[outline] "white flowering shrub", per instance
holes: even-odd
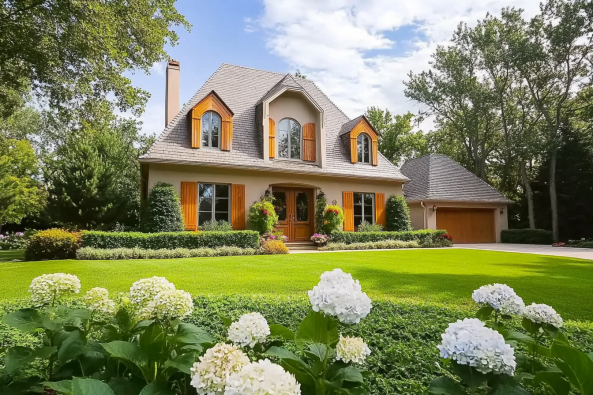
[[[258,343],[263,343],[270,334],[270,328],[265,318],[259,313],[256,312],[242,315],[238,321],[231,324],[228,330],[228,338],[230,341],[243,347],[248,346],[253,348]]]
[[[175,290],[175,286],[163,277],[154,276],[154,277],[139,280],[133,283],[130,289],[130,296],[131,302],[141,307],[143,307],[153,300],[154,298],[159,292],[169,290]]]
[[[139,313],[138,316],[141,319],[154,319],[165,320],[182,319],[190,315],[193,310],[193,301],[191,295],[187,292],[180,290],[171,289],[161,291],[154,296]]]
[[[207,350],[205,354],[199,358],[200,361],[195,363],[191,369],[191,384],[197,391],[198,395],[223,395],[226,387],[229,376],[234,373],[239,373],[244,366],[248,365],[250,361],[246,354],[245,354],[235,346],[221,343]]]
[[[231,374],[227,381],[224,395],[301,395],[300,385],[294,376],[287,372],[280,366],[271,362],[267,359],[251,363],[242,368],[240,372]]]
[[[318,285],[308,292],[309,298],[313,309],[316,313],[320,311],[332,317],[337,317],[340,322],[347,324],[353,324],[358,323],[369,314],[372,306],[371,300],[362,290],[359,281],[352,278],[351,274],[344,273],[340,268],[335,270],[326,272],[321,275],[321,279]]]
[[[534,303],[524,308],[524,317],[534,323],[539,324],[547,324],[552,326],[556,328],[561,328],[563,324],[563,321],[561,317],[552,307],[545,304],[538,304]]]
[[[55,303],[61,297],[66,295],[79,294],[81,287],[80,281],[76,275],[60,273],[55,273],[53,274],[47,274],[34,278],[31,283],[29,290],[34,306],[40,306]]]
[[[522,299],[515,292],[512,288],[505,284],[500,284],[496,283],[483,286],[473,292],[472,297],[477,304],[489,306],[497,312],[507,315],[512,315],[521,316],[525,305]]]
[[[87,307],[90,311],[103,313],[106,314],[111,314],[115,313],[116,308],[114,300],[109,299],[109,293],[107,289],[98,287],[96,287],[86,292],[84,297],[84,301]]]
[[[367,356],[371,354],[371,350],[363,340],[362,338],[354,337],[344,337],[340,335],[340,339],[336,346],[336,359],[347,363],[351,362],[359,364],[364,363]]]

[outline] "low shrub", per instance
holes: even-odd
[[[540,244],[544,245],[548,244],[552,244],[553,240],[551,231],[540,229],[508,229],[501,231],[501,242],[506,243],[529,244]]]
[[[366,221],[363,221],[358,227],[358,232],[382,232],[383,230],[383,226],[379,224],[372,224]]]
[[[25,248],[25,259],[30,261],[39,260],[66,259],[72,259],[76,257],[76,251],[80,244],[80,234],[60,229],[50,229],[38,232],[27,241]]]
[[[25,237],[25,233],[20,232],[13,233],[4,235],[0,234],[0,250],[17,250],[24,249],[26,242],[27,238]]]
[[[290,253],[284,242],[277,240],[272,240],[265,242],[262,246],[262,252],[265,254],[286,254]]]
[[[158,182],[151,190],[148,197],[147,211],[146,216],[145,230],[149,232],[180,232],[184,230],[184,223],[180,200],[174,187],[170,184],[162,182]]]
[[[416,241],[387,240],[383,241],[376,242],[356,243],[349,244],[341,243],[330,243],[324,247],[320,247],[319,250],[326,251],[353,250],[361,250],[384,249],[414,248],[418,248],[422,246]]]
[[[395,195],[390,195],[387,200],[386,205],[386,230],[392,232],[411,231],[412,229],[409,208],[403,196]]]
[[[84,231],[82,234],[82,247],[89,247],[106,249],[123,248],[136,248],[156,250],[161,249],[166,249],[185,248],[189,249],[208,248],[216,248],[227,246],[242,248],[259,248],[259,232],[251,231],[215,232],[174,232],[152,233],[128,232],[118,232]]]
[[[446,230],[418,230],[416,231],[392,232],[349,232],[339,231],[335,232],[330,235],[330,242],[350,244],[355,243],[377,242],[387,240],[416,241],[421,244],[424,243],[439,243],[440,239],[440,236],[446,234]]]
[[[270,196],[262,196],[260,202],[254,202],[250,208],[247,222],[249,228],[257,231],[261,235],[272,232],[278,222],[278,216],[276,213],[275,208],[272,202],[274,198]]]
[[[232,225],[226,221],[222,220],[218,221],[217,220],[213,220],[211,221],[207,221],[199,227],[200,232],[201,231],[212,231],[225,232],[229,232],[233,231]]]
[[[79,249],[76,254],[77,260],[116,260],[139,259],[167,259],[184,258],[205,257],[228,256],[256,255],[260,253],[260,249],[231,247],[224,246],[219,248],[207,248],[191,249],[183,248],[150,250],[152,249],[130,248],[100,249],[99,248],[85,247]]]
[[[569,240],[568,244],[567,245],[568,247],[583,248],[593,248],[593,240]]]
[[[331,205],[327,206],[324,211],[323,218],[324,222],[323,229],[325,234],[329,235],[334,232],[338,231],[342,228],[344,220],[344,216],[342,208],[337,205],[337,201],[333,200]]]

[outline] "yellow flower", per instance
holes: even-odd
[[[326,220],[325,219],[324,224],[328,224],[330,222]]]

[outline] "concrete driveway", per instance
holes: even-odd
[[[575,258],[593,260],[593,249],[583,248],[555,247],[544,245],[516,244],[498,243],[492,243],[488,244],[455,244],[453,248],[487,250],[507,252],[525,253]]]

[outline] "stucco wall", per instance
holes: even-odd
[[[271,185],[298,186],[305,186],[313,188],[320,188],[327,195],[328,203],[335,199],[342,207],[342,191],[378,193],[385,193],[386,197],[392,194],[402,195],[402,184],[398,182],[364,180],[360,179],[293,174],[277,172],[270,172],[199,166],[167,165],[160,164],[149,164],[149,179],[148,184],[150,190],[159,180],[173,185],[179,193],[182,181],[189,182],[204,182],[234,184],[245,184],[246,193],[246,211],[253,202],[258,200]]]
[[[421,203],[412,203],[408,205],[410,212],[410,217],[413,229],[415,230],[424,229],[424,210],[420,204]]]

